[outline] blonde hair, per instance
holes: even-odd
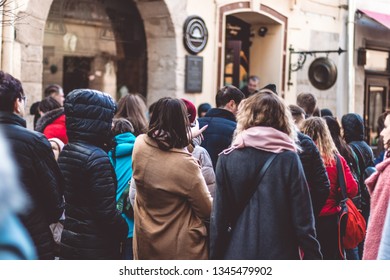
[[[318,149],[325,164],[326,165],[330,165],[334,164],[335,160],[335,155],[339,153],[334,143],[332,138],[328,127],[324,119],[320,117],[311,117],[303,121],[301,129],[303,133],[309,136],[315,142]]]
[[[235,136],[246,129],[256,126],[262,126],[271,127],[287,134],[295,143],[297,139],[296,132],[291,114],[284,102],[280,97],[273,93],[267,92],[259,92],[250,96],[242,101],[239,106],[236,118],[237,118],[237,128],[235,132]]]

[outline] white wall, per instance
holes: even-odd
[[[282,56],[281,56],[283,45],[283,35],[284,27],[281,25],[261,25],[254,25],[252,29],[257,30],[263,26],[267,27],[268,31],[264,37],[260,37],[255,31],[255,37],[253,38],[252,45],[250,49],[250,66],[249,73],[252,75],[258,75],[260,78],[260,88],[271,83],[275,84],[279,92],[282,85]]]
[[[213,0],[202,0],[201,5],[199,0],[188,0],[186,10],[188,16],[193,15],[200,16],[205,22],[208,32],[208,41],[204,50],[197,55],[203,57],[203,88],[201,93],[189,94],[184,94],[183,96],[194,103],[197,106],[202,103],[206,102],[215,106],[215,98],[217,85],[216,68],[217,51],[216,39],[218,35],[216,27],[218,22],[216,12],[216,7]],[[184,61],[184,56],[187,52],[184,47],[183,40],[180,40],[181,47],[180,49],[183,55],[183,59]],[[181,81],[184,90],[184,72]]]

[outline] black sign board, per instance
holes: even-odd
[[[203,57],[186,55],[185,81],[185,92],[190,93],[198,93],[202,92],[203,67]]]

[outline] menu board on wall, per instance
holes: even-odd
[[[186,55],[185,81],[185,92],[190,93],[198,93],[202,92],[203,67],[203,57],[199,56],[196,56]]]

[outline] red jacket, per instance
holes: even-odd
[[[336,161],[334,161],[331,165],[327,165],[326,169],[330,182],[330,192],[325,204],[320,213],[319,216],[327,216],[337,214],[341,209],[339,206],[339,202],[341,199],[341,191],[338,185],[338,181]],[[346,189],[347,195],[350,199],[356,196],[358,192],[358,187],[357,183],[354,179],[348,165],[345,160],[341,155],[338,155],[342,163],[345,175]]]

